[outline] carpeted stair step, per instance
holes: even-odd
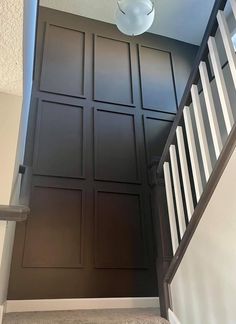
[[[82,323],[85,324],[168,324],[168,322],[164,319],[159,316],[159,309],[151,308],[143,308],[139,309],[124,309],[90,310],[66,311],[36,312],[14,313],[6,314],[4,317],[3,324],[78,324]]]

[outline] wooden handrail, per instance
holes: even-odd
[[[29,166],[20,165],[19,170],[19,174],[22,174],[21,188],[20,190],[19,205],[0,205],[0,220],[3,221],[25,221],[30,213],[29,202],[30,196],[31,180],[32,170]]]
[[[219,10],[224,10],[227,0],[216,0],[213,8],[211,14],[204,36],[201,45],[199,49],[195,60],[194,65],[189,78],[183,95],[174,121],[172,126],[162,155],[160,161],[157,171],[158,175],[162,175],[163,165],[166,160],[169,153],[169,146],[173,143],[175,136],[177,127],[181,124],[182,117],[183,115],[183,111],[184,107],[190,103],[191,89],[192,85],[197,83],[199,80],[199,66],[200,62],[206,60],[208,52],[207,43],[210,36],[215,36],[218,25],[216,17]]]
[[[12,206],[0,205],[0,220],[9,221],[25,221],[30,212],[30,211],[29,207],[17,205],[18,206]]]

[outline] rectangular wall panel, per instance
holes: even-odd
[[[40,86],[40,90],[65,95],[80,97],[84,95],[84,68],[85,46],[85,33],[75,30],[69,29],[64,27],[47,24],[43,56],[41,76]]]
[[[94,129],[95,152],[95,178],[99,180],[103,180],[135,183],[139,181],[139,171],[135,132],[135,123],[134,116],[130,114],[121,113],[96,109],[94,116],[94,123],[95,131]]]
[[[147,109],[169,113],[176,113],[177,107],[172,66],[171,58],[171,54],[168,52],[144,46],[139,46],[139,63],[140,69],[141,87],[142,103],[143,109]]]
[[[95,217],[95,257],[96,267],[101,268],[142,268],[146,266],[145,250],[145,246],[142,221],[141,198],[139,194],[134,194],[110,192],[97,192],[96,195],[95,207],[96,212]]]
[[[131,64],[130,43],[100,36],[95,36],[94,39],[94,99],[99,101],[125,105],[133,105],[133,94],[132,75]]]
[[[32,194],[31,211],[31,215],[28,220],[26,228],[23,267],[44,267],[48,268],[53,267],[82,267],[82,261],[83,248],[82,231],[83,223],[82,190],[72,190],[57,188],[35,187]]]
[[[160,158],[163,152],[164,147],[172,125],[172,121],[164,120],[156,118],[151,117],[147,117],[143,117],[144,122],[145,142],[147,158],[148,163],[150,163],[152,159],[159,158]]]
[[[83,131],[83,107],[72,106],[45,101],[41,101],[38,108],[37,124],[36,141],[34,159],[34,170],[36,174],[66,177],[82,177],[83,175],[84,158]]]

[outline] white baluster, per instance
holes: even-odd
[[[207,111],[212,135],[216,158],[218,158],[223,147],[221,135],[217,118],[213,96],[209,79],[206,64],[205,62],[201,62],[199,66],[199,69],[204,96],[206,104]]]
[[[192,85],[191,90],[192,101],[193,105],[193,109],[196,122],[197,129],[199,140],[201,152],[203,163],[204,171],[206,178],[206,180],[208,180],[212,171],[212,167],[209,150],[208,147],[207,139],[202,114],[200,101],[198,91],[197,85]]]
[[[193,131],[191,118],[190,114],[189,107],[185,107],[183,111],[185,125],[187,137],[189,151],[192,169],[193,176],[194,182],[195,190],[197,201],[199,200],[202,193],[203,189],[200,171],[198,158],[197,156],[196,145]]]
[[[179,154],[181,170],[182,177],[186,203],[188,220],[190,221],[191,218],[194,211],[194,207],[193,203],[192,192],[190,182],[189,172],[188,167],[186,155],[184,140],[182,127],[178,126],[176,130],[177,141]]]
[[[170,154],[171,167],[173,178],[174,187],[175,199],[176,203],[178,220],[179,224],[180,236],[182,238],[185,232],[186,228],[186,224],[184,210],[183,204],[182,193],[180,184],[180,180],[178,168],[176,150],[175,145],[171,145],[169,150]]]
[[[218,53],[216,43],[214,37],[209,37],[208,43],[209,51],[210,56],[214,73],[217,87],[221,103],[224,119],[226,125],[227,133],[229,134],[231,130],[234,123],[234,119],[233,116],[230,102],[224,78]]]
[[[230,0],[230,2],[232,9],[235,19],[236,19],[236,0]]]
[[[220,10],[217,15],[217,19],[218,21],[219,27],[224,45],[229,64],[230,69],[234,83],[235,89],[236,87],[236,58],[233,44],[228,26],[225,16],[223,11]]]
[[[165,184],[166,191],[167,203],[169,218],[170,228],[172,245],[173,253],[174,255],[179,245],[178,240],[177,229],[176,222],[174,205],[174,201],[173,197],[172,186],[170,171],[169,163],[167,162],[166,161],[163,165],[164,174]]]

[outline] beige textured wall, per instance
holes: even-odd
[[[24,0],[0,0],[0,54],[0,92],[21,95],[22,93],[22,75],[23,71],[22,62],[23,58],[22,45],[23,15],[23,6]]]
[[[8,94],[0,93],[0,204],[8,205],[16,199],[14,193],[17,193],[19,186],[18,175],[15,169],[15,164],[20,123],[22,104],[22,97]],[[0,221],[0,306],[5,302],[7,294],[8,281],[10,269],[11,255],[14,238],[15,222],[10,222]]]
[[[37,5],[37,0],[5,0],[0,2],[0,50],[1,54],[0,65],[0,161],[0,204],[17,204],[19,196],[20,176],[18,173],[19,165],[23,160],[31,93],[32,85],[34,53],[35,34]],[[15,223],[0,221],[0,323],[2,322],[2,318],[3,305],[6,300],[12,252],[12,248],[14,240]]]
[[[15,163],[15,158],[17,146],[20,119],[22,104],[22,97],[8,94],[0,93],[0,150],[1,154],[0,163],[0,204],[9,204],[10,202],[11,193]]]
[[[23,18],[24,0],[1,0],[0,3],[0,91],[0,204],[4,204],[8,205],[13,200],[13,196],[17,197],[15,189],[20,185],[18,184],[14,185],[16,177],[16,156],[22,105],[23,88]],[[1,316],[3,309],[3,304],[6,299],[10,264],[11,260],[11,254],[14,236],[15,223],[1,221],[0,224],[0,324],[2,320]]]

